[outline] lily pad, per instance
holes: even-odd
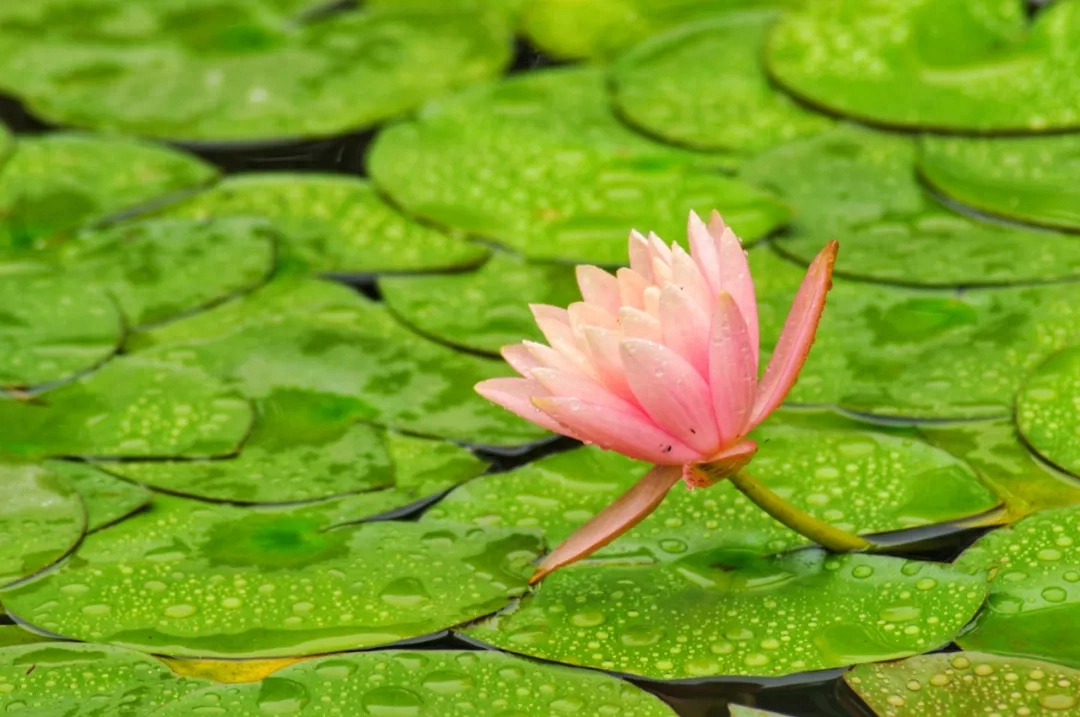
[[[1080,54],[1071,38],[1080,24],[1080,3],[1055,2],[1029,21],[1024,3],[1017,0],[903,0],[870,6],[859,0],[830,0],[804,4],[786,15],[770,37],[766,58],[771,75],[796,96],[833,112],[892,127],[986,133],[1059,130],[1080,127],[1080,113],[1072,100],[1080,94]]]
[[[461,268],[478,264],[488,253],[487,249],[428,227],[405,217],[379,197],[368,182],[341,175],[254,173],[230,177],[213,188],[167,210],[170,215],[204,219],[216,217],[249,215],[267,218],[284,231],[281,246],[284,260],[300,261],[308,270],[338,274],[429,271]]]
[[[837,275],[915,286],[988,286],[1068,280],[1080,278],[1080,241],[1065,234],[1006,226],[961,215],[942,205],[918,182],[915,169],[916,146],[910,138],[843,124],[830,131],[784,145],[761,155],[744,167],[743,177],[778,194],[796,210],[789,237],[775,243],[778,250],[808,265],[828,239],[838,239],[842,248],[836,266]]]
[[[1074,475],[1080,475],[1080,354],[1080,350],[1071,348],[1054,355],[1034,372],[1016,396],[1016,418],[1018,427],[1027,444],[1048,462]]]
[[[62,381],[102,363],[115,353],[123,339],[124,322],[111,298],[97,287],[75,277],[27,273],[4,277],[0,283],[0,389],[22,388]]]
[[[309,658],[278,658],[237,660],[233,659],[212,660],[197,658],[181,658],[159,657],[163,662],[169,666],[172,671],[181,676],[208,679],[216,682],[230,684],[261,681],[278,670]]]
[[[21,711],[29,715],[63,715],[67,717],[95,717],[106,714],[127,717],[143,717],[193,691],[209,685],[208,681],[178,677],[160,662],[140,653],[104,645],[76,644],[60,642],[0,648],[0,707],[7,712]]]
[[[1080,152],[1080,136],[1068,134],[1039,137],[985,139],[981,138],[923,137],[918,164],[922,177],[935,189],[951,199],[980,211],[1027,223],[1076,231],[1080,229],[1080,193],[1077,189],[1080,178],[1076,158]]]
[[[762,448],[748,470],[796,507],[849,532],[868,534],[890,532],[965,519],[992,509],[1000,501],[961,461],[920,441],[861,429],[815,429],[790,426],[775,419],[750,435]],[[509,472],[487,476],[462,486],[426,513],[423,520],[439,520],[542,531],[550,545],[559,543],[646,473],[649,465],[589,447],[551,456]],[[726,549],[764,556],[807,544],[808,540],[774,521],[727,482],[702,490],[688,491],[677,486],[644,522],[594,555],[594,559],[673,561],[688,553]]]
[[[67,461],[48,461],[45,465],[53,472],[62,476],[74,487],[81,497],[86,509],[87,521],[86,532],[92,532],[117,522],[150,504],[153,494],[145,488],[114,477],[86,463]]]
[[[127,139],[65,133],[52,133],[18,139],[15,153],[0,173],[0,261],[36,260],[36,252],[82,224],[99,220],[181,191],[207,184],[217,176],[217,170],[195,157],[166,147]]]
[[[0,449],[16,455],[37,457],[46,456],[109,457],[219,456],[234,453],[253,423],[250,404],[201,371],[158,363],[135,356],[115,359],[92,374],[27,400],[0,400],[0,424],[6,427],[0,438]]]
[[[236,717],[259,717],[286,711],[299,717],[313,717],[326,711],[324,705],[354,705],[368,714],[458,717],[481,715],[552,715],[570,713],[632,717],[674,717],[675,713],[656,697],[635,686],[603,674],[534,662],[495,652],[459,651],[381,651],[329,656],[305,661],[275,673],[260,683],[237,687],[215,686],[188,696],[158,713],[162,717],[178,717],[200,713],[202,708],[220,709]]]
[[[261,220],[225,219],[203,222],[168,220],[154,220],[126,223],[78,234],[64,246],[63,265],[67,274],[80,278],[83,282],[104,287],[117,302],[131,326],[156,323],[212,306],[230,297],[253,289],[264,282],[274,269],[276,234],[269,224]]]
[[[554,572],[514,610],[463,631],[467,637],[527,656],[661,680],[681,680],[723,676],[773,677],[914,655],[946,644],[972,616],[987,594],[984,581],[944,565],[857,554],[833,556],[816,549],[763,559],[734,552],[692,554],[679,561],[655,566],[580,565]]]
[[[8,127],[0,121],[0,168],[9,159],[14,147],[15,139]]]
[[[1069,714],[1078,705],[1077,688],[1080,683],[1080,671],[1041,661],[1004,657],[973,652],[919,655],[900,662],[859,666],[844,675],[845,682],[881,717],[921,717],[928,714],[943,717],[966,717],[970,715],[1006,714],[1051,716]]]
[[[37,643],[53,641],[53,638],[43,636],[25,629],[17,625],[6,625],[0,625],[0,648],[4,648]]]
[[[526,339],[545,342],[527,305],[534,303],[565,306],[581,298],[571,266],[532,263],[499,251],[475,272],[419,277],[384,277],[378,282],[382,297],[394,314],[420,333],[454,345],[496,355],[502,346]]]
[[[283,392],[304,392],[326,400],[339,400],[353,416],[389,427],[428,436],[488,444],[509,445],[528,443],[544,436],[545,431],[482,399],[472,388],[479,380],[510,373],[504,362],[462,354],[422,338],[402,327],[383,306],[364,298],[345,287],[315,280],[303,280],[253,293],[242,300],[144,335],[134,344],[144,348],[139,355],[182,366],[197,367],[228,382],[247,397],[258,400]]]
[[[992,582],[987,604],[979,614],[972,628],[957,640],[966,649],[1016,656],[1042,658],[1080,668],[1080,507],[1070,506],[1034,514],[1008,527],[994,531],[981,538],[957,558],[955,566],[984,575]]]
[[[86,538],[73,560],[38,580],[2,594],[6,609],[23,621],[66,637],[110,643],[173,656],[239,657],[297,656],[383,645],[426,635],[497,610],[525,590],[530,561],[540,549],[537,538],[515,531],[379,521],[333,529],[313,511],[254,510],[160,496],[148,511]]]
[[[768,194],[716,171],[723,158],[675,149],[646,139],[621,124],[611,110],[602,72],[592,69],[562,68],[513,77],[499,84],[477,88],[428,106],[416,120],[394,126],[379,134],[369,156],[368,169],[376,185],[409,213],[492,240],[534,259],[616,264],[625,263],[627,229],[654,230],[670,240],[685,235],[685,217],[690,208],[706,213],[717,207],[742,238],[750,242],[767,234],[787,220],[788,210]]]
[[[34,574],[54,563],[73,549],[82,538],[86,525],[86,512],[79,494],[61,475],[43,466],[15,463],[0,463],[0,482],[4,487],[5,500],[0,504],[0,585],[5,585]]]
[[[685,146],[752,155],[796,138],[822,132],[831,126],[834,120],[803,108],[770,84],[760,63],[766,31],[777,17],[775,12],[726,14],[716,19],[684,26],[642,43],[621,57],[612,70],[615,103],[624,119],[651,135]]]
[[[150,12],[151,31],[117,41],[93,26],[76,37],[60,37],[39,28],[36,43],[25,39],[46,17],[35,18],[17,29],[13,46],[0,53],[1,84],[23,99],[32,113],[53,123],[188,142],[261,142],[330,137],[364,129],[457,87],[496,76],[511,59],[511,44],[505,21],[490,14],[438,8],[397,8],[369,11],[352,9],[316,14],[300,22],[262,8],[255,2],[200,2],[166,3]]]

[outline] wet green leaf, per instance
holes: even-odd
[[[1080,278],[1080,242],[1065,234],[1019,228],[973,219],[946,208],[923,188],[915,174],[916,148],[911,138],[842,124],[831,131],[783,145],[756,158],[743,168],[744,178],[773,191],[794,207],[795,215],[789,236],[777,242],[777,249],[807,265],[829,239],[839,240],[841,248],[836,266],[838,274],[882,282],[926,286],[979,286],[1053,281]]]
[[[170,215],[203,219],[228,216],[257,216],[267,218],[285,232],[280,244],[283,261],[298,261],[311,271],[344,274],[421,271],[466,267],[480,262],[488,254],[487,249],[425,226],[402,215],[380,198],[368,182],[341,175],[273,173],[254,173],[230,177],[212,188],[168,209]]]
[[[379,286],[384,300],[396,316],[421,333],[458,346],[494,354],[503,346],[526,339],[545,342],[528,307],[531,302],[563,307],[581,299],[572,268],[566,265],[530,263],[511,254],[498,252],[476,271],[442,276],[404,277],[387,277],[380,279]]]
[[[123,339],[124,322],[112,300],[103,290],[76,277],[28,273],[1,277],[0,282],[0,390],[47,384],[68,379],[105,361],[115,353]]]
[[[831,556],[815,549],[764,559],[733,552],[693,554],[680,561],[653,566],[578,565],[554,572],[514,610],[464,631],[467,636],[507,650],[539,658],[664,680],[688,679],[715,676],[776,676],[914,655],[947,644],[984,601],[985,582],[944,565],[868,555]]]
[[[302,660],[309,659],[303,657],[297,658],[289,657],[283,658],[249,659],[240,660],[232,659],[213,660],[201,658],[182,658],[160,657],[176,674],[186,677],[208,679],[215,682],[231,684],[261,681],[274,672]]]
[[[326,515],[312,509],[253,510],[159,496],[149,510],[87,538],[71,561],[41,579],[2,594],[5,607],[25,622],[68,637],[101,641],[169,655],[220,657],[294,656],[374,646],[426,635],[494,611],[525,590],[529,565],[541,546],[536,538],[520,532],[395,522],[376,522],[330,529]]]
[[[621,57],[612,70],[615,103],[624,118],[647,133],[675,143],[705,149],[753,155],[784,142],[826,130],[834,123],[830,118],[807,110],[771,85],[760,63],[766,31],[777,17],[775,12],[727,14],[718,19],[686,25],[643,43]]]
[[[845,681],[880,717],[964,717],[986,714],[1039,715],[1043,717],[1072,714],[1078,703],[1077,687],[1080,683],[1080,672],[1055,664],[1033,660],[1004,657],[974,652],[916,656],[900,662],[860,666],[843,676]]]
[[[0,168],[9,159],[14,148],[15,138],[7,126],[0,122]]]
[[[52,639],[27,630],[17,625],[0,625],[0,648],[4,648],[53,641]]]
[[[119,305],[131,326],[162,322],[211,306],[230,297],[253,289],[265,281],[274,269],[277,233],[262,220],[223,219],[204,222],[168,220],[151,220],[119,224],[108,228],[79,233],[63,246],[63,265],[66,273],[88,284],[96,284],[106,289]]]
[[[1080,116],[1072,99],[1080,93],[1080,55],[1072,38],[1080,25],[1080,4],[1066,1],[1052,4],[1028,21],[1024,3],[1016,0],[907,0],[869,5],[859,0],[828,0],[805,4],[785,16],[771,36],[766,56],[771,75],[795,95],[831,111],[887,126],[989,133],[1007,131],[1035,132],[1078,127]]]
[[[202,369],[227,381],[247,397],[259,400],[282,392],[305,392],[322,399],[340,401],[352,415],[384,426],[425,435],[489,444],[511,445],[527,443],[545,436],[544,431],[481,398],[472,388],[478,381],[511,372],[504,362],[462,354],[422,338],[401,326],[385,308],[340,285],[311,279],[280,285],[273,284],[240,300],[140,337],[133,345],[153,348],[140,353],[153,359]]]
[[[221,709],[236,717],[261,717],[267,714],[293,714],[299,717],[313,717],[326,711],[324,705],[352,705],[356,714],[381,715],[459,717],[479,715],[559,715],[569,713],[585,715],[635,717],[674,717],[675,713],[658,698],[630,684],[599,673],[524,660],[498,652],[456,651],[382,651],[329,656],[305,661],[274,673],[260,683],[234,688],[214,685],[160,711],[160,717],[177,717],[200,713],[200,708]]]
[[[61,642],[0,648],[0,708],[10,713],[21,712],[28,715],[63,715],[67,717],[97,717],[101,715],[115,715],[119,717],[143,717],[193,691],[209,685],[208,681],[178,677],[159,661],[139,653],[105,645],[77,644]]]
[[[1000,654],[1047,659],[1080,668],[1080,507],[1070,506],[1034,514],[1008,527],[994,531],[980,538],[955,561],[958,568],[985,575],[991,582],[989,597],[972,628],[957,640],[963,648]]]
[[[64,477],[76,490],[82,498],[87,514],[87,532],[95,531],[114,523],[150,504],[153,494],[145,488],[114,477],[86,463],[53,460],[45,463],[48,469]]]
[[[1080,148],[1080,136],[1067,134],[1036,137],[991,139],[925,136],[921,143],[919,169],[924,179],[937,190],[956,201],[985,212],[1033,224],[1072,230],[1080,229],[1080,183],[1080,173],[1076,161]]]
[[[882,533],[960,520],[992,509],[999,501],[962,462],[922,442],[865,430],[815,429],[787,425],[776,419],[751,434],[761,448],[748,470],[796,507],[847,531],[864,534]],[[487,526],[495,525],[542,531],[550,545],[559,543],[648,471],[649,465],[591,447],[551,456],[509,472],[487,476],[462,486],[426,513],[423,520],[445,520]],[[765,555],[808,544],[806,539],[776,522],[729,484],[724,482],[703,490],[690,491],[676,485],[656,511],[634,529],[596,554],[595,558],[676,561],[682,554],[721,549]]]
[[[612,112],[601,72],[572,68],[536,72],[470,91],[427,107],[418,119],[392,127],[379,134],[367,163],[374,182],[408,212],[445,226],[464,230],[512,248],[530,258],[613,264],[626,263],[626,237],[629,229],[654,230],[669,241],[685,236],[686,213],[692,208],[704,214],[716,207],[744,240],[753,241],[785,222],[789,212],[769,195],[716,171],[725,159],[671,148],[647,139],[623,126]]]
[[[0,261],[37,260],[35,251],[46,247],[50,241],[84,223],[98,220],[169,195],[208,183],[218,174],[214,168],[193,156],[161,146],[126,139],[67,133],[53,133],[40,136],[22,138],[17,142],[15,154],[0,172]]]
[[[86,510],[76,489],[58,473],[44,466],[16,463],[0,463],[0,482],[4,487],[4,499],[0,504],[0,586],[31,575],[56,562],[78,544],[86,528]]]
[[[1039,455],[1052,464],[1074,475],[1080,475],[1080,434],[1077,429],[1080,424],[1080,349],[1070,348],[1052,356],[1030,376],[1016,397],[1016,420],[1022,437]]]
[[[246,435],[253,420],[250,404],[201,371],[155,362],[139,357],[123,357],[80,379],[27,400],[0,400],[0,424],[6,427],[0,438],[0,450],[23,456],[127,457],[216,456],[234,453]]]

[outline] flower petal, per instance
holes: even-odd
[[[570,326],[579,347],[584,347],[584,330],[589,327],[595,327],[610,330],[616,330],[618,326],[616,315],[608,312],[595,304],[584,302],[575,302],[569,306],[567,310]]]
[[[525,345],[521,343],[504,346],[500,349],[501,356],[509,363],[512,368],[524,377],[528,378],[532,369],[542,365],[540,361],[535,357]]]
[[[554,369],[540,368],[534,370],[533,377],[545,390],[544,395],[549,395],[555,397],[574,397],[586,402],[624,410],[632,410],[634,407],[591,379],[564,373]]]
[[[571,327],[568,311],[553,306],[538,304],[530,304],[529,307],[533,314],[538,326],[552,348],[560,353],[575,364],[584,372],[588,373],[588,362]]]
[[[612,541],[636,525],[653,512],[681,476],[680,466],[655,466],[630,489],[576,531],[542,560],[534,574],[530,579],[530,584],[534,584],[555,570],[581,560]]]
[[[691,255],[710,287],[710,294],[715,296],[721,289],[720,268],[720,259],[718,249],[714,240],[704,223],[696,213],[691,210],[688,221],[688,237],[691,249]]]
[[[590,327],[585,330],[585,336],[594,373],[598,381],[614,394],[625,400],[636,401],[626,380],[621,360],[619,346],[621,339],[619,332]]]
[[[569,373],[575,373],[585,376],[589,375],[589,371],[584,370],[581,366],[560,352],[546,345],[526,340],[521,343],[535,359],[538,365],[557,369]]]
[[[727,450],[708,459],[706,463],[695,465],[688,464],[683,467],[683,480],[689,490],[708,487],[729,477],[747,465],[756,453],[759,448],[754,440],[743,440]]]
[[[662,341],[662,334],[659,320],[645,312],[634,308],[624,307],[619,311],[619,325],[623,338],[638,338],[645,339],[659,343]]]
[[[672,282],[682,288],[687,294],[691,301],[695,302],[708,316],[713,311],[715,294],[711,290],[708,284],[697,265],[692,259],[680,246],[673,253],[673,271]]]
[[[759,325],[755,291],[747,256],[739,240],[731,229],[727,227],[718,213],[714,211],[711,216],[708,228],[710,235],[713,236],[719,257],[720,289],[728,292],[733,297],[746,325],[753,349],[755,374],[758,370],[759,350]]]
[[[532,379],[516,378],[495,378],[479,382],[474,388],[480,395],[525,419],[554,432],[572,437],[576,437],[563,426],[532,404],[532,398],[549,395],[540,383]]]
[[[838,250],[837,241],[830,241],[812,262],[797,293],[758,390],[751,421],[751,427],[758,425],[781,404],[794,384],[811,348],[824,307]]]
[[[643,293],[651,285],[650,281],[636,271],[624,268],[620,268],[617,272],[617,280],[619,285],[621,306],[643,309]]]
[[[614,316],[621,304],[620,300],[618,280],[612,275],[596,266],[586,265],[578,265],[575,271],[578,284],[585,302],[595,305]]]
[[[707,314],[702,312],[700,307],[691,301],[684,290],[673,284],[669,284],[660,292],[659,313],[663,343],[688,361],[705,380],[708,376],[708,340],[710,329],[710,322]]]
[[[732,296],[727,291],[720,291],[710,333],[709,352],[709,385],[711,389],[711,401],[719,428],[720,446],[731,446],[748,431],[749,420],[753,410],[757,383],[756,366],[747,326]]]
[[[636,230],[631,230],[629,237],[629,257],[630,269],[642,277],[648,282],[652,282],[652,259],[653,255],[648,240]],[[624,298],[623,303],[626,303]]]

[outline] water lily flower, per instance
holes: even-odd
[[[825,304],[838,244],[830,241],[809,267],[763,376],[759,379],[759,331],[756,298],[747,256],[734,232],[713,212],[708,226],[692,211],[688,223],[689,254],[680,246],[632,231],[629,240],[630,266],[611,274],[595,266],[578,266],[576,273],[583,299],[565,309],[544,305],[530,306],[548,345],[528,341],[502,348],[502,355],[522,377],[490,379],[475,386],[481,395],[524,418],[563,435],[656,465],[633,487],[546,557],[533,577],[534,582],[559,567],[575,562],[610,542],[647,516],[681,478],[690,489],[707,486],[736,474],[751,460],[758,446],[745,436],[781,405],[806,360]]]

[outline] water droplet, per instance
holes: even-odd
[[[597,611],[585,611],[573,614],[570,619],[571,624],[580,627],[594,627],[603,624],[606,620],[606,615]]]
[[[1062,555],[1060,551],[1052,548],[1048,548],[1039,551],[1036,556],[1039,560],[1046,561],[1056,561],[1061,559]]]
[[[89,591],[89,587],[83,584],[75,583],[65,585],[60,588],[61,592],[68,595],[79,595],[84,594]]]
[[[620,637],[620,641],[625,645],[631,647],[638,647],[645,646],[657,643],[664,636],[664,631],[658,627],[650,626],[634,626],[625,630]]]
[[[352,663],[345,660],[326,660],[318,665],[315,669],[315,673],[321,677],[329,679],[343,679],[348,677],[355,671],[355,667]]]
[[[767,665],[770,661],[769,655],[761,653],[749,653],[744,658],[744,662],[747,666],[756,667]]]
[[[257,699],[258,707],[263,713],[273,715],[291,715],[300,712],[309,700],[308,692],[304,686],[291,680],[270,676],[262,681]]]
[[[1048,587],[1041,590],[1041,595],[1046,601],[1056,603],[1062,602],[1066,599],[1067,595],[1066,591],[1059,587]]]
[[[387,686],[374,689],[368,692],[362,697],[361,704],[367,714],[373,717],[419,717],[424,702],[417,694],[404,688]]]
[[[197,610],[196,607],[188,604],[179,604],[166,607],[163,613],[166,617],[177,619],[184,618],[195,614]]]
[[[111,606],[103,604],[89,604],[91,605],[86,605],[81,608],[82,613],[88,616],[103,616],[109,614],[111,611]]]
[[[931,685],[938,686],[944,686],[948,684],[952,680],[947,674],[941,673],[936,673],[932,675],[929,681]]]
[[[918,680],[912,679],[907,682],[906,687],[911,691],[919,691],[922,686]]]
[[[472,680],[464,674],[447,670],[441,670],[430,673],[423,681],[422,687],[439,694],[453,694],[470,689],[473,685]]]
[[[880,618],[885,621],[894,623],[899,622],[903,622],[917,619],[921,614],[921,610],[916,606],[902,605],[900,606],[894,606],[886,608],[879,613]]]
[[[925,577],[927,578],[922,578],[916,582],[916,588],[919,590],[928,590],[932,589],[937,586],[937,582],[934,578]]]
[[[659,541],[659,547],[666,552],[674,554],[679,554],[685,552],[688,546],[684,541],[676,539],[664,539]]]
[[[976,665],[973,670],[974,674],[981,676],[986,676],[991,675],[994,671],[992,666],[988,664],[982,663]]]
[[[386,586],[380,594],[382,601],[395,607],[408,608],[414,608],[430,601],[430,597],[421,581],[415,578],[406,577],[395,580]]]
[[[893,694],[888,696],[886,700],[890,706],[899,707],[906,705],[904,698],[897,694]]]
[[[874,571],[873,567],[866,565],[859,565],[852,569],[852,575],[857,578],[866,578],[871,576]]]
[[[233,597],[229,597],[222,599],[221,604],[223,608],[230,609],[236,609],[242,606],[242,602],[239,598]]]
[[[1044,708],[1052,711],[1071,709],[1077,705],[1077,698],[1071,695],[1065,694],[1047,694],[1039,696],[1038,703]]]
[[[970,661],[967,657],[960,655],[953,657],[950,661],[951,666],[958,670],[967,670],[970,666]]]
[[[1024,688],[1027,691],[1032,692],[1036,692],[1041,691],[1043,687],[1042,683],[1036,680],[1030,680],[1025,683]]]

